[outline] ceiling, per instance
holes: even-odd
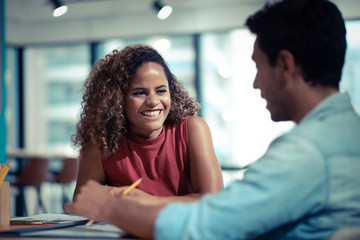
[[[140,36],[158,34],[174,34],[189,33],[237,28],[242,27],[246,17],[262,7],[266,0],[162,0],[174,8],[173,14],[166,20],[158,20],[152,8],[152,0],[62,0],[68,5],[69,9],[65,15],[57,18],[52,17],[52,6],[49,0],[5,0],[6,40],[8,44],[18,45],[44,43],[76,41],[95,41],[101,39],[115,37]],[[360,18],[360,0],[335,0],[346,18]]]
[[[120,15],[136,15],[140,16],[144,14],[151,14],[155,15],[152,9],[152,0],[61,0],[69,6],[69,11],[64,16],[57,18],[51,17],[52,5],[50,0],[6,0],[6,20],[11,22],[24,23],[36,23],[44,21],[70,21],[82,19],[92,19],[118,17]],[[261,6],[267,0],[162,0],[174,8],[174,11],[192,11],[198,9],[214,9],[226,7],[233,5],[240,5]]]

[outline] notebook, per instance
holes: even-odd
[[[20,217],[12,218],[11,221],[27,221],[30,223],[33,221],[36,222],[42,221],[44,224],[29,225],[25,227],[20,227],[14,228],[7,230],[0,231],[0,236],[9,236],[40,237],[59,237],[64,238],[68,237],[75,238],[120,238],[127,235],[122,229],[110,224],[103,222],[95,223],[90,226],[85,226],[89,219],[84,217],[65,214],[40,214],[29,217]]]

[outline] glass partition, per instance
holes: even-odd
[[[171,70],[190,92],[193,97],[201,96],[202,116],[210,126],[216,153],[220,162],[223,167],[239,167],[248,165],[260,157],[265,151],[269,143],[277,136],[293,127],[292,122],[273,123],[265,106],[265,102],[260,96],[259,90],[255,90],[252,86],[255,73],[255,66],[251,59],[254,37],[245,29],[236,29],[222,32],[210,32],[199,34],[199,45],[195,43],[197,39],[196,35],[157,36],[138,38],[109,40],[96,44],[95,56],[90,56],[90,43],[76,44],[66,44],[55,46],[29,46],[24,48],[24,96],[25,148],[36,151],[72,151],[70,137],[74,132],[78,117],[82,93],[80,88],[88,75],[91,67],[90,59],[102,58],[115,49],[121,49],[128,45],[138,43],[148,44],[159,50],[164,57]],[[346,21],[348,46],[342,80],[340,84],[340,90],[349,92],[356,109],[360,109],[360,22],[360,21]],[[8,47],[7,52],[6,84],[7,106],[6,110],[7,136],[7,148],[18,147],[19,135],[19,103],[18,68],[17,49]],[[199,95],[196,86],[201,86]]]
[[[196,54],[192,35],[187,35],[185,36],[157,36],[144,38],[124,39],[115,39],[99,43],[97,51],[97,58],[103,58],[107,54],[112,52],[115,49],[120,50],[126,46],[136,44],[146,44],[151,46],[158,50],[163,56],[171,71],[190,93],[192,97],[197,97],[195,86],[195,60]]]
[[[15,48],[10,47],[6,49],[6,64],[5,77],[6,99],[6,103],[5,116],[7,137],[6,141],[6,145],[7,149],[13,149],[18,147],[19,143],[19,107],[18,109],[19,104],[19,100],[18,96],[19,90],[18,79],[17,56],[17,52]]]
[[[347,51],[346,55],[345,62],[342,74],[342,79],[340,83],[340,90],[348,92],[351,97],[353,103],[356,110],[360,113],[360,20],[355,21],[350,21],[346,22],[347,34]]]
[[[248,30],[242,29],[218,33],[206,33],[201,36],[200,47],[200,58],[201,66],[200,71],[202,91],[202,109],[203,116],[210,126],[212,133],[214,142],[215,150],[221,165],[225,168],[239,167],[243,167],[255,161],[264,153],[272,139],[293,126],[293,123],[289,122],[274,123],[271,119],[268,111],[265,107],[265,100],[261,98],[259,90],[255,90],[252,86],[256,71],[255,65],[251,58],[255,38]]]
[[[90,49],[88,44],[76,44],[72,45],[37,47],[27,47],[24,52],[25,72],[24,76],[25,94],[25,145],[27,150],[53,152],[51,151],[72,152],[71,141],[71,136],[75,131],[75,126],[78,120],[80,106],[82,94],[81,91],[82,84],[88,75],[90,68]]]

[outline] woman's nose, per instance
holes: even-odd
[[[150,94],[147,99],[147,103],[151,106],[157,106],[155,105],[159,104],[159,99],[157,95],[155,94]]]

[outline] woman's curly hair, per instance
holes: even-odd
[[[152,47],[145,45],[134,45],[126,47],[122,51],[114,50],[111,54],[107,54],[104,59],[100,59],[97,64],[93,68],[89,76],[83,85],[84,93],[82,100],[82,110],[78,124],[76,134],[72,136],[72,140],[75,147],[80,148],[80,159],[85,148],[88,144],[93,143],[97,145],[104,156],[108,156],[115,153],[119,148],[119,141],[127,132],[128,128],[128,124],[125,112],[125,97],[130,83],[134,76],[137,69],[145,63],[150,62],[154,62],[160,64],[163,68],[168,81],[171,98],[171,106],[170,111],[165,123],[174,123],[183,120],[187,116],[196,115],[201,105],[193,99],[183,87],[182,85],[170,71],[162,56]]]

